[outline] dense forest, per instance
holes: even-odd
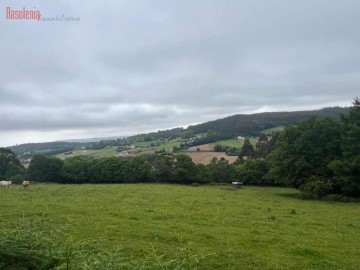
[[[10,149],[0,148],[0,177],[16,181],[27,178],[33,181],[67,183],[123,183],[160,182],[184,184],[227,183],[234,181],[241,181],[245,184],[254,185],[276,185],[296,187],[303,191],[303,196],[309,198],[316,198],[336,196],[360,197],[360,100],[356,98],[348,114],[330,118],[312,117],[295,125],[287,125],[284,130],[269,137],[263,134],[259,136],[259,140],[255,147],[246,139],[239,153],[237,162],[230,164],[224,159],[213,159],[209,165],[195,164],[188,155],[164,153],[159,155],[138,156],[130,159],[115,157],[98,159],[76,156],[64,161],[57,158],[43,155],[36,155],[31,161],[29,168],[25,171],[14,153]],[[166,131],[168,136],[172,131]]]

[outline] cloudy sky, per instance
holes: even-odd
[[[331,1],[327,0],[226,0],[171,0],[110,0],[106,1],[64,0],[0,0],[0,145],[5,146],[27,142],[37,142],[73,138],[124,135],[198,123],[238,113],[310,109],[336,105],[342,106],[349,105],[360,92],[360,0]],[[43,18],[60,16],[79,18],[79,21],[56,21],[6,20],[6,8],[17,9],[39,10]]]

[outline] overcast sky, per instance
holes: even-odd
[[[351,105],[353,98],[360,95],[360,0],[331,1],[327,0],[233,0],[191,0],[147,0],[86,1],[82,0],[0,0],[0,145],[5,146],[29,142],[39,142],[73,138],[125,135],[198,123],[238,113],[310,109],[337,105],[342,106]],[[42,17],[66,16],[79,17],[80,21],[74,22],[15,21],[6,19],[6,7],[14,10],[23,8],[40,10]]]

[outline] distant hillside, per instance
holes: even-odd
[[[285,126],[298,123],[307,119],[312,116],[323,117],[328,117],[336,119],[339,119],[340,114],[348,114],[350,108],[336,107],[330,107],[317,110],[286,112],[269,112],[253,114],[240,114],[192,126],[189,126],[187,130],[196,133],[214,132],[231,134],[231,135],[254,136],[263,130],[280,126]]]
[[[58,142],[64,142],[79,143],[96,142],[104,141],[108,140],[112,140],[121,139],[125,137],[123,136],[115,136],[111,137],[97,137],[81,139],[72,139],[62,140]]]
[[[115,146],[126,149],[126,147],[134,144],[139,145],[138,142],[146,142],[146,145],[152,145],[158,148],[165,148],[164,144],[168,143],[181,138],[181,142],[177,143],[180,148],[185,149],[188,147],[230,139],[236,136],[256,136],[262,131],[298,123],[307,119],[312,116],[323,117],[328,117],[338,119],[341,114],[347,115],[350,108],[334,107],[317,110],[286,112],[269,112],[253,114],[240,114],[191,126],[187,128],[177,128],[149,133],[136,135],[124,138],[105,137],[101,138],[82,139],[44,143],[35,143],[23,144],[10,147],[11,150],[17,154],[19,158],[24,159],[31,158],[34,154],[54,155],[75,150],[84,147],[87,149],[98,150],[108,147]]]
[[[44,143],[32,143],[22,144],[14,146],[9,147],[20,159],[24,159],[31,158],[34,154],[55,155],[55,154],[64,152],[72,150],[75,148],[79,147],[82,145],[80,143],[62,142],[48,142]]]

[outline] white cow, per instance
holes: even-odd
[[[9,188],[12,183],[12,181],[6,181],[2,180],[4,181],[0,181],[0,186],[3,187],[8,187]]]
[[[30,185],[30,181],[23,181],[22,184],[24,188],[28,188]]]

